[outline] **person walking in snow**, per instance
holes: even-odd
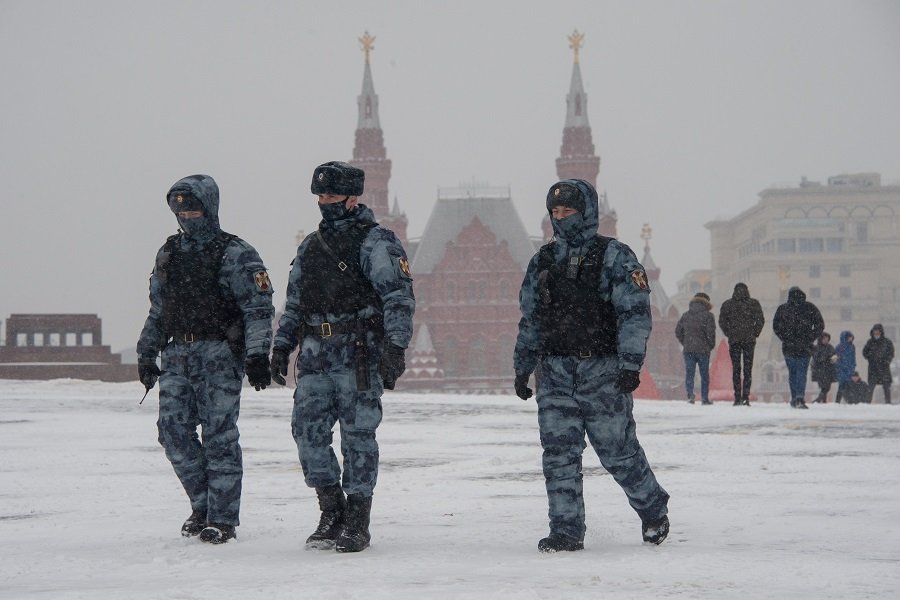
[[[311,191],[317,198],[322,219],[317,231],[307,236],[298,247],[289,278],[284,312],[279,322],[271,361],[274,382],[285,386],[291,352],[300,345],[296,363],[297,380],[292,418],[292,430],[306,484],[316,491],[321,514],[317,529],[306,539],[306,548],[358,552],[370,546],[369,526],[373,495],[378,473],[379,451],[375,432],[382,419],[381,399],[384,389],[392,389],[405,369],[405,351],[411,339],[415,300],[407,256],[394,232],[376,223],[372,210],[358,201],[364,190],[365,172],[347,163],[334,161],[317,166],[312,176]],[[332,448],[332,430],[339,421],[343,471]]]
[[[841,332],[839,338],[839,342],[835,349],[837,358],[836,364],[838,388],[836,395],[836,403],[841,403],[845,390],[857,368],[856,353],[856,349],[854,343],[855,337],[850,331],[846,330]]]
[[[890,366],[894,356],[894,347],[892,341],[884,336],[884,327],[879,323],[874,325],[870,332],[870,338],[863,347],[862,355],[868,362],[868,380],[869,390],[868,401],[871,402],[876,387],[882,386],[884,394],[884,404],[891,404],[891,390],[892,378]]]
[[[716,330],[715,319],[711,313],[712,306],[709,296],[702,292],[698,292],[690,301],[688,310],[680,316],[675,329],[675,334],[683,349],[683,355],[685,367],[685,388],[689,403],[694,404],[694,384],[696,372],[699,368],[701,383],[701,401],[703,405],[711,405],[709,398],[709,367],[711,351],[715,348],[716,338]]]
[[[600,461],[624,491],[642,523],[643,541],[659,545],[670,531],[667,513],[668,493],[658,484],[635,433],[632,392],[637,388],[651,328],[650,291],[645,271],[630,248],[620,241],[598,235],[598,195],[592,184],[580,179],[566,179],[553,185],[545,198],[555,237],[530,260],[520,291],[521,318],[514,353],[515,393],[525,401],[534,393],[528,385],[530,375],[540,366],[537,394],[538,419],[543,455],[542,463],[549,506],[550,534],[537,543],[540,553],[582,550],[586,528],[582,476],[582,458],[586,434]]]
[[[748,285],[740,281],[734,286],[733,295],[722,304],[719,315],[718,323],[728,341],[729,354],[732,365],[732,377],[734,393],[734,406],[749,406],[749,398],[752,381],[752,373],[755,345],[765,323],[765,318],[760,303],[750,296]]]
[[[836,363],[838,358],[835,349],[830,342],[831,337],[829,333],[823,332],[818,341],[813,352],[811,367],[811,379],[819,384],[820,391],[813,403],[826,403],[828,394],[832,385],[837,379],[837,372]]]
[[[240,404],[241,382],[245,372],[251,386],[259,390],[270,384],[269,350],[272,336],[271,322],[274,315],[272,288],[267,271],[255,248],[240,238],[221,230],[218,217],[219,189],[212,177],[197,174],[177,181],[165,196],[170,209],[177,217],[181,232],[170,237],[158,252],[150,281],[150,310],[137,344],[138,376],[148,390],[159,380],[159,440],[190,500],[192,512],[181,528],[182,535],[218,545],[236,537],[242,488],[242,455],[237,424]],[[161,370],[155,361],[162,352]]]
[[[824,331],[824,321],[818,308],[812,303],[806,300],[806,294],[797,286],[789,288],[787,301],[779,306],[773,319],[773,331],[782,343],[782,350],[788,371],[789,387],[791,397],[790,404],[792,408],[806,409],[805,396],[808,369],[814,343]]]

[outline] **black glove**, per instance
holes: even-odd
[[[632,393],[640,384],[639,371],[624,369],[619,371],[616,382],[616,386],[619,391],[625,393]]]
[[[285,376],[287,375],[290,351],[286,348],[278,347],[274,347],[272,354],[270,367],[271,375],[271,379],[276,383],[282,386],[286,384]]]
[[[153,388],[157,380],[161,374],[159,367],[157,366],[155,357],[145,356],[141,356],[138,360],[138,371],[139,379],[147,391]]]
[[[532,389],[528,387],[528,383],[530,374],[523,374],[519,375],[516,375],[514,384],[516,395],[523,400],[526,400],[532,397],[533,393]]]
[[[271,382],[269,359],[265,353],[261,355],[255,355],[247,357],[245,364],[245,371],[249,384],[254,387],[257,392],[266,388]]]
[[[397,379],[402,375],[405,370],[405,349],[398,346],[392,343],[387,343],[382,354],[380,367],[379,371],[383,381],[383,388],[393,390]]]

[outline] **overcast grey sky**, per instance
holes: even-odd
[[[312,231],[320,216],[308,188],[312,168],[327,160],[351,158],[364,62],[357,39],[367,30],[377,38],[371,62],[387,149],[393,164],[390,192],[408,215],[410,236],[421,235],[439,188],[474,180],[509,187],[529,232],[538,235],[546,190],[555,180],[572,60],[566,37],[575,27],[586,34],[580,58],[595,146],[602,162],[598,185],[619,215],[619,237],[641,252],[640,229],[645,221],[653,227],[652,249],[669,294],[686,270],[709,267],[709,234],[702,224],[746,210],[766,186],[851,172],[879,171],[886,180],[900,180],[900,1],[826,0],[468,2],[347,0],[342,2],[0,1],[0,282],[0,320],[15,312],[91,312],[104,319],[104,341],[117,351],[134,345],[147,311],[147,281],[157,249],[177,227],[163,197],[175,180],[198,171],[212,175],[221,186],[221,226],[254,244],[269,268],[280,307],[298,230]]]

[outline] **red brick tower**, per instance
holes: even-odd
[[[645,240],[644,254],[641,263],[645,270],[650,288],[651,313],[653,326],[647,346],[647,352],[644,368],[649,371],[656,383],[661,397],[665,399],[679,398],[683,396],[684,367],[681,348],[675,335],[675,328],[680,315],[679,311],[669,299],[660,280],[661,269],[657,266],[651,255],[649,242],[652,236],[652,229],[648,224],[644,224],[640,237]]]
[[[560,180],[573,178],[582,179],[597,187],[597,178],[599,173],[600,157],[596,155],[587,110],[587,95],[584,91],[580,68],[579,51],[583,43],[584,34],[575,30],[568,38],[574,53],[574,60],[569,92],[566,97],[567,110],[560,155],[556,160],[557,176]],[[617,215],[610,209],[605,192],[599,196],[599,233],[611,237],[617,237]],[[546,241],[553,235],[549,222],[549,217],[545,217],[542,229]]]
[[[381,128],[378,110],[378,97],[375,92],[369,58],[374,46],[375,37],[366,32],[359,40],[365,59],[363,80],[361,93],[358,97],[358,120],[351,164],[365,171],[365,191],[360,201],[368,206],[374,213],[377,221],[395,232],[402,243],[407,246],[407,220],[405,215],[400,212],[398,204],[395,198],[393,210],[389,209],[388,185],[391,173],[391,160],[387,158],[383,132]]]

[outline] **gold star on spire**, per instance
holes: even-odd
[[[369,56],[371,51],[374,50],[374,45],[375,37],[370,35],[368,31],[365,31],[364,36],[358,39],[365,56],[365,63],[368,64],[369,62]]]
[[[567,36],[569,41],[569,46],[573,49],[574,53],[574,62],[579,64],[579,51],[583,44],[584,34],[575,29],[571,35]]]

